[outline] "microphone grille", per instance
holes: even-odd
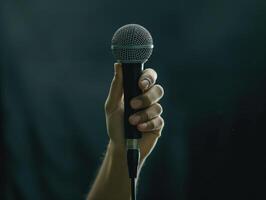
[[[151,55],[152,54],[153,46],[153,40],[151,35],[148,30],[143,27],[143,26],[136,24],[130,24],[123,26],[116,31],[112,39],[112,43],[111,47],[113,54],[115,58],[118,62],[127,63],[145,63]]]

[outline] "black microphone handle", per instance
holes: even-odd
[[[131,108],[130,103],[131,99],[141,94],[142,92],[138,85],[139,79],[142,73],[144,67],[144,63],[122,63],[123,79],[124,99],[124,124],[125,138],[128,139],[137,139],[141,138],[141,133],[137,130],[136,126],[131,125],[129,122],[129,117],[137,111]]]

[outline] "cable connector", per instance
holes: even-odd
[[[131,178],[135,178],[137,177],[138,165],[139,165],[140,153],[138,141],[138,139],[127,139],[127,159],[128,167],[129,177]]]

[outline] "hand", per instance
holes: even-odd
[[[161,106],[158,102],[163,96],[164,92],[163,88],[159,85],[155,84],[157,77],[156,72],[152,69],[145,69],[139,80],[139,86],[143,93],[139,96],[133,98],[130,103],[133,109],[145,109],[135,113],[128,119],[131,124],[137,126],[137,129],[142,133],[142,137],[139,141],[140,147],[140,160],[143,161],[149,155],[156,144],[158,139],[161,135],[162,130],[164,126],[164,120],[160,115],[162,114],[163,110]],[[117,62],[114,66],[115,73],[113,78],[108,96],[105,103],[105,108],[106,122],[108,134],[110,138],[110,145],[119,152],[124,153],[126,149],[125,147],[124,128],[124,111],[123,88],[122,65]]]

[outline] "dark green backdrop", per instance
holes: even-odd
[[[71,200],[84,199],[97,172],[108,141],[106,132],[103,106],[113,74],[113,59],[110,49],[110,40],[115,30],[126,23],[138,23],[146,27],[153,34],[155,47],[153,55],[146,66],[155,68],[159,75],[159,82],[165,87],[165,97],[163,102],[166,125],[161,140],[143,169],[139,184],[139,200],[160,199],[202,199],[206,200],[231,199],[264,199],[265,149],[262,136],[265,132],[265,117],[266,39],[266,4],[264,0],[227,0],[223,1],[209,0],[122,1],[92,0],[1,0],[0,5],[0,22],[1,118],[1,200]]]

